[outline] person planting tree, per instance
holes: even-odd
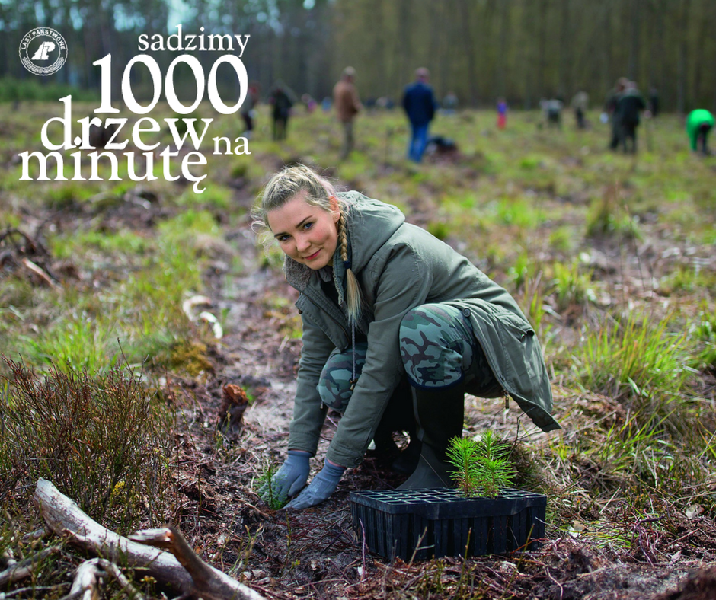
[[[714,125],[714,118],[712,113],[705,109],[697,109],[690,112],[687,118],[686,127],[689,138],[691,150],[694,152],[698,152],[704,156],[710,155],[710,151],[708,147],[708,136]]]
[[[296,304],[302,317],[303,332],[293,419],[290,425],[287,460],[260,493],[265,495],[269,486],[274,495],[294,498],[286,508],[301,509],[318,504],[333,494],[346,468],[359,466],[372,439],[392,443],[391,430],[413,430],[421,452],[416,467],[401,489],[452,487],[451,468],[446,456],[449,440],[462,434],[465,392],[486,398],[509,394],[544,432],[560,428],[550,413],[553,400],[540,345],[532,328],[509,293],[500,287],[456,251],[423,229],[405,222],[404,214],[395,207],[353,191],[338,193],[331,183],[304,165],[286,167],[271,178],[253,212],[255,226],[275,238],[285,255],[284,268],[287,282],[301,293]],[[328,406],[343,414],[329,447],[323,467],[307,487],[311,457],[315,454]]]

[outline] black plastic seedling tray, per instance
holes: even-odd
[[[368,549],[391,560],[398,557],[406,561],[413,559],[421,560],[446,556],[472,556],[503,553],[519,549],[536,549],[536,539],[545,537],[545,524],[546,496],[537,493],[507,488],[495,498],[477,497],[466,498],[454,489],[440,489],[371,491],[352,492],[350,497],[353,526],[359,540],[365,539]]]

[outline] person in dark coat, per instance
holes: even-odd
[[[411,138],[408,149],[408,158],[415,162],[420,163],[427,146],[429,124],[433,120],[435,112],[435,101],[432,88],[427,83],[429,75],[428,70],[424,68],[420,68],[415,71],[416,80],[404,89],[402,101],[402,105],[411,125]]]
[[[644,99],[639,91],[635,82],[629,81],[626,85],[625,90],[619,99],[616,108],[621,130],[620,136],[620,140],[625,153],[637,154],[637,131],[640,121],[640,112],[646,109],[646,105]]]
[[[247,139],[251,138],[254,129],[256,109],[259,101],[259,92],[258,87],[254,84],[249,86],[244,102],[241,107],[240,114],[244,122],[245,128],[243,134]]]
[[[287,92],[281,85],[277,85],[274,89],[269,99],[272,106],[272,136],[274,141],[281,140],[285,140],[287,136],[287,127],[291,109],[293,104]]]
[[[659,113],[660,109],[660,100],[658,92],[656,88],[652,86],[649,93],[649,110],[652,118],[656,118]]]
[[[625,91],[628,80],[625,78],[619,78],[615,85],[608,95],[605,104],[605,112],[610,115],[611,123],[611,138],[609,146],[610,150],[616,150],[622,139],[622,134],[620,116],[617,111],[618,103]]]
[[[563,106],[563,101],[555,97],[548,100],[541,100],[540,105],[542,109],[544,121],[547,128],[553,128],[551,127],[561,128],[561,114]]]
[[[589,95],[584,91],[578,91],[573,97],[571,101],[571,105],[574,112],[576,125],[578,129],[586,129],[587,125],[585,117],[589,104]]]

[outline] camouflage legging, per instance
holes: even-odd
[[[446,389],[464,381],[474,386],[469,391],[487,396],[496,394],[499,388],[480,346],[475,339],[469,322],[458,308],[445,304],[427,304],[412,309],[403,318],[399,331],[401,358],[408,378],[412,387],[423,389]],[[318,390],[323,403],[340,412],[344,412],[352,394],[350,380],[352,376],[353,356],[352,348],[341,352],[336,348],[329,357],[322,371],[318,386]],[[366,359],[367,343],[357,343],[356,348],[356,376],[360,377]]]

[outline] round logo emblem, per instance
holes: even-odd
[[[67,59],[67,45],[62,35],[54,29],[46,27],[40,27],[32,30],[23,37],[20,44],[19,52],[22,64],[31,73],[42,76],[51,75],[57,72],[65,63]]]

